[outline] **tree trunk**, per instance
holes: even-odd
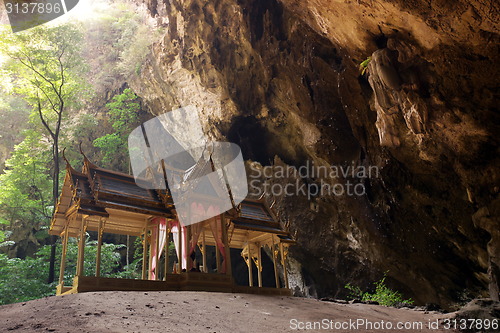
[[[56,131],[56,135],[54,136],[53,153],[54,170],[53,171],[53,198],[54,212],[58,201],[59,193],[58,194],[59,186],[59,160],[58,137],[58,131]],[[55,236],[50,236],[50,242],[51,248],[49,262],[49,272],[47,281],[50,285],[50,283],[54,282],[55,276],[56,247],[57,237]]]

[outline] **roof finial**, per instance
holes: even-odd
[[[84,152],[83,154],[82,145],[82,141],[80,141],[79,144],[79,150],[82,155],[85,156]]]
[[[64,161],[65,159],[66,165],[66,169],[68,169],[72,172],[74,172],[75,171],[71,164],[65,155],[66,146],[65,148],[64,146],[62,153]]]
[[[83,168],[82,169],[82,173],[87,173],[89,170],[89,168],[98,168],[98,166],[91,162],[91,161],[84,153],[82,147],[82,141],[80,141],[79,146],[79,150],[81,154],[84,158]]]
[[[85,161],[91,162],[90,161],[84,153],[82,147],[82,141],[80,141],[79,144],[79,150],[81,155],[83,155]]]
[[[70,166],[70,163],[66,157],[65,154],[66,147],[64,147],[62,152],[63,158],[68,166],[69,164]]]

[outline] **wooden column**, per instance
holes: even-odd
[[[147,259],[148,246],[147,242],[148,232],[147,226],[144,230],[143,237],[143,249],[142,268],[142,274],[141,278],[142,280],[146,280],[147,276],[147,267],[146,269]]]
[[[257,255],[258,267],[257,266],[258,274],[258,286],[261,287],[262,287],[262,263],[261,248],[261,244],[259,243],[257,243],[258,251]]]
[[[224,244],[225,258],[225,263],[226,275],[232,276],[232,269],[230,253],[230,249],[228,237],[228,228],[226,227],[225,214],[222,214],[221,222],[222,234]]]
[[[186,262],[186,272],[188,273],[193,266],[193,261],[191,258],[191,252],[190,254],[191,249],[192,241],[191,243],[192,234],[192,230],[191,225],[190,225],[186,227],[186,257],[187,255]]]
[[[202,258],[203,272],[207,273],[208,272],[207,263],[206,249],[205,230],[203,225],[202,234]]]
[[[276,288],[280,288],[279,277],[278,273],[277,260],[277,252],[275,248],[274,237],[273,235],[272,237],[272,246],[271,250],[273,259],[274,270],[275,280],[275,286]]]
[[[148,235],[148,248],[149,250],[147,251],[148,257],[148,270],[147,279],[150,280],[151,280],[152,276],[152,235],[151,227],[149,227],[150,232]]]
[[[281,259],[283,268],[285,284],[285,288],[289,288],[288,278],[287,274],[286,259],[286,255],[284,251],[283,243],[280,242],[279,244],[281,255]]]
[[[252,264],[253,260],[251,250],[251,246],[249,241],[248,244],[248,262],[247,267],[248,265],[249,281],[249,286],[252,287],[253,285],[253,279]]]
[[[82,218],[82,221],[80,231],[80,235],[78,249],[78,255],[77,266],[76,275],[79,276],[84,276],[84,249],[85,245],[86,227],[86,218]]]
[[[216,257],[216,261],[217,273],[219,274],[221,270],[220,257],[220,250],[218,244],[218,228],[217,219],[215,216],[215,227],[216,231],[215,236]]]
[[[159,243],[160,236],[159,238],[160,230],[160,226],[159,222],[156,226],[157,231],[156,232],[156,240],[155,251],[156,249],[155,256],[156,265],[155,268],[155,280],[160,280],[159,275],[159,266],[160,256],[159,252],[160,248]]]
[[[59,282],[59,283],[62,287],[64,283],[64,277],[66,262],[67,245],[69,236],[68,233],[67,227],[66,227],[63,235],[62,242],[62,250],[60,267]]]
[[[99,220],[98,233],[98,241],[97,245],[96,262],[96,268],[95,275],[96,277],[100,277],[101,257],[102,240],[103,230],[103,220],[101,219]]]
[[[183,250],[182,241],[182,228],[179,220],[178,225],[178,242],[179,246],[178,251],[178,260],[179,260],[178,264],[179,268],[178,273],[180,274],[182,270],[182,248]]]
[[[164,281],[166,281],[169,267],[168,265],[169,261],[169,252],[170,234],[170,230],[167,224],[166,229],[165,241],[164,252],[165,250],[164,257],[165,261],[164,268]]]
[[[217,241],[215,245],[216,255],[216,265],[217,273],[220,273],[221,268],[220,259],[220,255],[219,248],[217,243]]]

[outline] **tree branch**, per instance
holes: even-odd
[[[38,113],[41,121],[44,127],[46,128],[53,140],[55,140],[56,136],[54,132],[53,132],[48,124],[45,120],[43,116],[41,104],[40,98],[39,97],[37,92],[37,99]]]

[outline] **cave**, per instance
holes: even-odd
[[[310,197],[298,195],[264,196],[274,206],[281,223],[298,243],[289,251],[290,286],[296,296],[323,298],[346,298],[348,291],[344,286],[351,284],[367,290],[383,277],[390,288],[401,291],[418,305],[435,304],[446,310],[454,310],[477,297],[499,301],[500,233],[500,133],[498,69],[500,36],[498,1],[416,1],[394,0],[353,1],[256,0],[133,1],[154,39],[146,46],[140,43],[142,56],[130,57],[136,66],[128,76],[121,73],[106,80],[105,94],[96,99],[96,119],[101,120],[106,113],[104,106],[113,94],[128,86],[136,93],[143,109],[153,117],[181,107],[192,106],[199,112],[207,137],[239,145],[246,164],[259,170],[264,167],[349,166],[377,167],[378,176],[359,180],[366,190],[363,195],[317,195]],[[279,185],[297,181],[307,184],[324,181],[343,184],[349,176],[331,178],[270,180]],[[234,263],[235,276],[239,283],[248,283],[241,261]],[[36,242],[32,237],[17,254],[22,257],[33,253]],[[0,165],[6,164],[4,150],[15,150],[13,145],[7,149],[1,148]],[[18,243],[26,236],[20,232],[12,238]],[[265,285],[272,284],[272,276],[265,276]],[[121,59],[118,54],[112,53],[114,63]],[[97,46],[87,57],[100,53]]]
[[[482,229],[486,222],[498,226],[498,195],[499,189],[498,118],[494,99],[497,80],[484,69],[496,67],[492,61],[499,58],[494,44],[498,41],[498,21],[485,3],[460,1],[453,9],[455,16],[440,15],[449,9],[445,4],[432,4],[430,10],[420,3],[403,1],[349,2],[341,3],[294,1],[225,0],[209,4],[200,4],[203,14],[190,15],[190,9],[175,1],[176,6],[157,4],[157,17],[167,17],[174,22],[177,16],[183,16],[184,48],[195,47],[206,52],[190,60],[196,80],[210,93],[223,98],[181,99],[181,103],[196,100],[199,105],[217,105],[209,117],[223,126],[214,125],[220,137],[240,146],[245,160],[265,166],[286,165],[298,167],[309,162],[326,165],[362,165],[379,167],[381,177],[362,180],[367,192],[364,197],[315,197],[315,210],[311,210],[309,202],[297,197],[277,197],[277,208],[297,238],[298,245],[290,253],[295,260],[296,288],[298,294],[320,297],[339,297],[345,295],[344,285],[349,282],[367,287],[386,272],[390,286],[403,291],[421,304],[434,303],[449,309],[462,301],[457,295],[467,293],[476,297],[487,296],[497,247],[490,228]],[[182,67],[164,60],[177,54],[169,47],[179,36],[171,34],[169,38],[154,46],[144,75],[132,84],[153,111],[160,106],[150,96],[158,95],[149,83],[149,76],[160,71],[171,71]],[[170,95],[182,95],[182,84],[177,91],[175,78],[169,78]],[[366,71],[361,75],[360,63],[369,58]],[[230,15],[235,8],[239,16]],[[461,15],[464,21],[452,19]]]
[[[229,141],[237,144],[240,146],[244,160],[250,160],[257,161],[263,165],[270,165],[277,151],[271,151],[275,139],[263,125],[254,117],[239,116],[232,121],[230,129],[228,131],[227,137]]]

